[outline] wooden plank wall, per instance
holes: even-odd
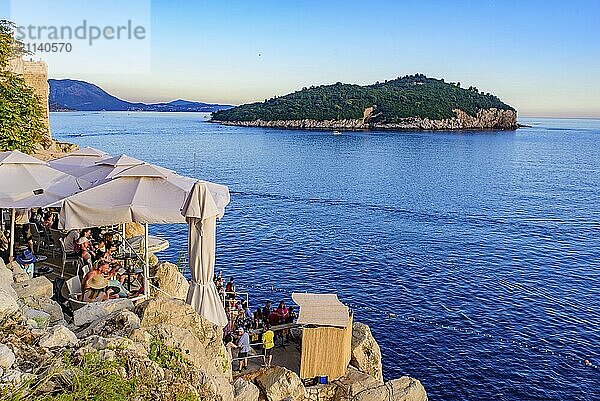
[[[351,356],[352,324],[352,317],[350,317],[349,325],[345,328],[327,327],[303,328],[300,375],[302,379],[320,376],[328,376],[330,381],[345,375],[347,367],[350,362]]]

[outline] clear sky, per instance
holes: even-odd
[[[365,84],[418,72],[488,91],[517,108],[521,116],[571,116],[600,117],[600,1],[485,1],[380,1],[244,0],[235,1],[152,1],[149,32],[151,56],[147,73],[119,73],[103,74],[87,69],[66,72],[50,65],[50,77],[83,79],[95,83],[116,96],[134,101],[166,101],[178,98],[234,104],[262,100],[310,85],[340,82]],[[88,5],[94,2],[80,1],[78,8],[65,7],[64,14],[86,15]],[[0,15],[10,15],[10,1],[0,0]],[[116,19],[127,14],[119,6],[110,10]],[[59,9],[61,0],[48,2]]]

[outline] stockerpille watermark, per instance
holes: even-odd
[[[67,75],[96,73],[113,74],[146,73],[150,72],[151,54],[150,21],[151,0],[130,0],[126,2],[114,0],[93,1],[55,0],[51,2],[46,0],[11,0],[11,18],[15,25],[15,38],[21,41],[33,60],[42,60],[46,62],[52,75]]]

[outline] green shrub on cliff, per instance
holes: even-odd
[[[436,119],[450,118],[456,116],[452,109],[460,109],[473,116],[481,109],[494,108],[506,110],[515,110],[510,106],[504,103],[494,95],[481,93],[474,86],[467,89],[460,88],[460,84],[447,83],[442,80],[429,78],[422,74],[415,74],[380,83],[364,86],[339,83],[308,88],[286,95],[213,113],[213,120],[218,121],[290,120],[311,119],[321,121],[325,120],[358,119],[363,117],[364,110],[369,107],[374,107],[371,122],[382,123],[395,123],[404,118],[413,117]]]
[[[43,118],[43,111],[36,95],[32,89],[26,85],[24,79],[8,70],[9,61],[24,54],[22,44],[13,38],[14,25],[6,20],[0,20],[0,150],[12,150],[17,149],[29,153],[33,151],[38,143],[42,142],[45,137],[46,129]]]

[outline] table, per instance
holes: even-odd
[[[113,259],[121,260],[125,261],[123,267],[127,275],[128,291],[131,291],[131,273],[133,273],[134,272],[129,269],[127,261],[131,259],[136,259],[137,257],[138,256],[134,253],[130,252],[123,252],[113,256]]]

